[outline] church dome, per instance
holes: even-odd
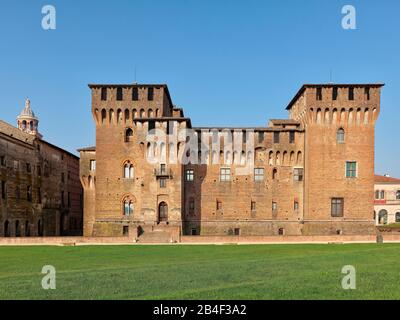
[[[18,119],[28,119],[26,118],[33,119],[37,119],[32,109],[31,110],[30,101],[29,99],[26,99],[25,103],[25,107],[22,111],[18,117]]]

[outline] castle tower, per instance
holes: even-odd
[[[38,131],[38,126],[39,120],[35,115],[31,108],[30,104],[30,100],[27,98],[25,102],[25,107],[17,118],[17,120],[18,128],[22,131],[29,134],[34,135],[41,140],[42,136]]]

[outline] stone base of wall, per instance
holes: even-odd
[[[374,222],[342,221],[308,221],[304,222],[294,221],[196,221],[185,221],[183,224],[183,235],[190,235],[194,234],[208,236],[223,236],[234,235],[238,233],[242,236],[263,236],[286,235],[294,236],[333,235],[376,235]]]

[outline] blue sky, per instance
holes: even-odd
[[[400,34],[400,1],[271,0],[247,1],[209,0],[146,0],[24,1],[14,0],[0,3],[0,81],[1,93],[0,118],[14,124],[17,115],[23,107],[25,97],[29,96],[34,110],[40,118],[40,129],[45,139],[72,152],[81,147],[95,144],[95,133],[90,111],[90,93],[87,83],[131,83],[136,79],[139,83],[168,83],[174,103],[182,107],[195,126],[264,126],[270,118],[287,118],[285,107],[303,83],[329,83],[331,69],[335,83],[386,82],[382,95],[381,115],[376,128],[376,172],[400,177],[400,150],[398,141],[400,118],[399,104],[400,98]],[[54,5],[57,11],[57,30],[44,31],[41,26],[42,7],[48,4]],[[341,8],[348,3],[357,9],[357,30],[344,30],[341,26]]]

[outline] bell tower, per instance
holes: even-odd
[[[38,126],[39,120],[35,115],[31,108],[30,104],[30,100],[27,98],[25,101],[25,107],[17,118],[17,122],[18,126],[19,129],[24,132],[35,136],[41,140],[42,136],[38,131]]]

